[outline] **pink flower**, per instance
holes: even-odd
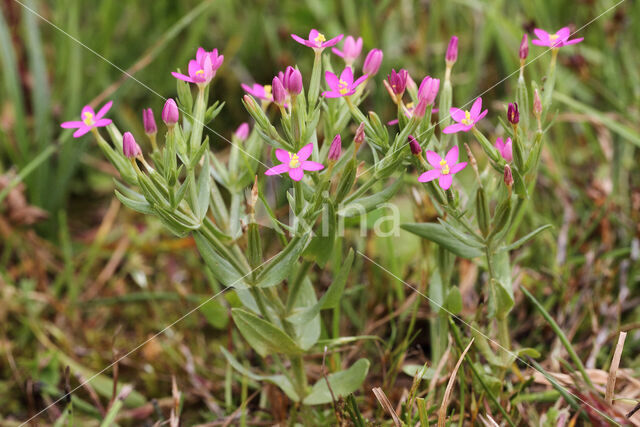
[[[368,74],[366,75],[370,76],[376,75],[378,71],[382,62],[383,56],[383,52],[378,49],[372,49],[367,55],[364,62],[363,67],[363,74]]]
[[[288,171],[290,178],[296,181],[300,181],[304,175],[304,171],[317,171],[325,168],[321,163],[306,160],[311,156],[313,149],[313,144],[309,143],[301,149],[295,154],[282,149],[276,149],[275,152],[276,158],[283,163],[273,167],[265,171],[265,175],[278,175]]]
[[[427,161],[435,168],[425,172],[418,178],[418,182],[429,182],[436,179],[439,179],[439,184],[442,189],[445,190],[449,189],[453,180],[453,175],[466,168],[467,162],[458,163],[458,159],[459,151],[458,146],[453,146],[443,159],[436,153],[432,151],[426,151]]]
[[[581,42],[585,38],[577,38],[572,40],[568,40],[571,35],[570,27],[563,27],[554,34],[550,34],[545,31],[541,29],[534,29],[534,32],[538,39],[533,39],[532,44],[540,46],[545,46],[553,48],[558,48],[564,46],[575,44]]]
[[[103,127],[112,123],[111,119],[102,118],[108,112],[111,107],[113,102],[109,100],[96,114],[93,109],[93,108],[88,105],[82,109],[81,116],[82,121],[69,121],[61,123],[61,127],[67,129],[71,128],[78,129],[73,135],[75,138],[79,138],[89,132],[92,128]]]
[[[345,63],[350,66],[357,58],[360,54],[362,49],[363,41],[361,37],[356,40],[351,36],[347,36],[344,43],[342,51],[336,48],[332,48],[333,53],[339,56],[344,59]]]
[[[250,129],[248,123],[244,122],[243,122],[236,130],[234,134],[239,140],[243,141],[247,139],[249,135]]]
[[[243,83],[241,86],[247,93],[255,97],[266,101],[273,102],[272,88],[271,85],[266,85],[254,84],[251,86]]]
[[[431,78],[430,76],[426,76],[422,81],[418,90],[418,98],[426,100],[427,105],[433,104],[438,93],[439,89],[440,80],[435,78]]]
[[[291,34],[291,37],[299,43],[312,48],[321,50],[325,48],[334,46],[343,38],[342,34],[334,38],[327,41],[323,33],[319,33],[316,29],[312,29],[309,34],[308,40],[306,40],[294,34]]]
[[[477,98],[473,104],[470,111],[463,110],[456,108],[450,108],[450,115],[457,123],[447,126],[442,132],[446,134],[456,133],[460,131],[467,132],[473,128],[475,124],[487,114],[488,110],[481,111],[482,107],[482,98]]]
[[[505,161],[510,162],[513,160],[512,149],[512,142],[511,138],[507,138],[503,143],[503,138],[497,138],[496,141],[495,146]]]
[[[353,72],[351,67],[347,66],[342,72],[339,78],[336,75],[329,71],[325,71],[325,77],[327,84],[331,90],[323,92],[323,96],[329,98],[334,98],[353,95],[357,87],[368,77],[366,74],[354,81]]]
[[[181,80],[192,83],[201,84],[208,84],[214,77],[218,68],[222,65],[224,59],[224,55],[218,55],[217,48],[210,52],[205,51],[201,46],[197,51],[195,60],[190,60],[188,67],[189,76],[175,72],[171,72],[173,76]]]

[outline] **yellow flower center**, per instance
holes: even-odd
[[[466,125],[473,125],[473,121],[471,118],[470,112],[469,111],[465,111],[465,118],[460,122]]]
[[[441,172],[443,175],[447,175],[450,173],[450,169],[448,164],[447,163],[444,159],[440,161],[441,171]]]
[[[204,70],[199,70],[194,73],[198,76],[200,76],[204,75]]]
[[[325,34],[319,33],[318,34],[314,40],[315,42],[320,43],[327,41],[324,35]]]
[[[289,163],[289,167],[292,168],[296,168],[300,166],[300,163],[298,155],[296,154],[289,153],[290,160]]]
[[[552,34],[554,35],[549,35],[549,39],[552,41],[554,41],[558,39],[560,37],[556,34]]]
[[[272,86],[270,85],[264,85],[264,89],[265,95],[270,96],[272,93]]]
[[[343,95],[349,92],[349,86],[345,81],[341,80],[339,80],[339,93]]]
[[[90,112],[87,112],[83,113],[83,121],[87,126],[91,126],[95,124],[94,115]]]
[[[410,102],[406,104],[407,109],[412,109],[414,107],[414,103],[412,102]]]

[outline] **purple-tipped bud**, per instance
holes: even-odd
[[[511,169],[509,165],[507,164],[504,169],[504,181],[507,186],[507,187],[511,188],[514,182],[514,181]]]
[[[425,115],[428,104],[426,99],[425,98],[421,98],[418,103],[418,105],[414,108],[413,112],[413,116],[418,118],[422,118]]]
[[[236,138],[237,138],[241,141],[243,141],[247,139],[249,134],[250,129],[248,123],[244,122],[237,128],[237,129],[234,134]]]
[[[145,132],[148,135],[157,134],[157,128],[153,112],[151,108],[146,108],[148,109],[143,109],[143,124]]]
[[[411,135],[408,136],[408,137],[410,149],[413,155],[420,155],[420,154],[422,150],[420,145],[418,141]]]
[[[279,105],[284,105],[286,97],[286,92],[283,84],[279,77],[273,77],[272,86],[272,93],[275,103]]]
[[[377,74],[382,62],[383,56],[383,52],[378,49],[372,49],[367,55],[364,62],[363,67],[363,73],[370,77]]]
[[[179,112],[178,107],[175,101],[170,97],[165,103],[162,112],[162,120],[167,126],[172,127],[178,122],[179,118]]]
[[[142,154],[141,150],[134,137],[130,132],[125,132],[123,136],[123,154],[127,157],[131,159],[137,157]]]
[[[365,140],[365,133],[364,129],[365,125],[363,121],[357,129],[356,132],[354,139],[354,143],[358,146],[364,142]]]
[[[536,117],[540,117],[542,113],[542,104],[541,99],[539,95],[539,93],[537,89],[536,88],[534,92],[533,109],[534,114]]]
[[[509,103],[508,106],[507,117],[509,122],[513,125],[517,125],[519,122],[519,114],[518,107],[517,103],[513,102],[515,103]]]
[[[458,53],[458,37],[456,36],[452,36],[448,45],[445,58],[447,64],[452,65],[457,61]]]
[[[337,161],[339,158],[341,154],[342,149],[341,142],[341,138],[340,134],[337,134],[334,138],[330,146],[328,154],[328,157],[327,157],[329,161]]]
[[[426,76],[422,81],[418,90],[418,98],[426,100],[427,105],[433,104],[438,93],[439,89],[440,80]]]
[[[285,79],[283,82],[285,88],[290,95],[298,95],[302,90],[303,83],[301,74],[299,70],[289,66],[285,72]]]
[[[390,86],[392,90],[396,95],[401,96],[404,92],[406,88],[408,73],[406,69],[402,69],[397,73],[394,68],[392,71],[388,76],[388,81]]]
[[[526,33],[523,36],[519,49],[519,58],[524,61],[527,57],[529,52],[528,37]]]

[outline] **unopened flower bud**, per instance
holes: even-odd
[[[507,117],[509,122],[513,125],[517,125],[519,122],[519,112],[517,103],[513,102],[515,103],[509,103],[508,106]]]
[[[337,161],[339,158],[341,154],[342,149],[341,142],[341,138],[340,134],[337,134],[334,138],[330,146],[327,158],[328,158],[329,161]]]
[[[452,66],[457,60],[458,54],[458,36],[452,36],[450,40],[449,44],[447,48],[445,59],[448,66]]]
[[[157,128],[153,112],[151,108],[146,108],[148,109],[143,109],[143,126],[146,134],[148,135],[157,134]]]
[[[413,116],[418,118],[422,118],[425,115],[427,107],[428,104],[426,99],[422,98],[421,100],[420,98],[418,105],[414,108],[413,112]]]
[[[241,141],[242,141],[246,140],[249,134],[250,129],[248,123],[244,122],[238,127],[234,134],[236,138],[237,138]]]
[[[527,57],[529,52],[528,37],[526,33],[523,36],[519,49],[519,57],[522,61],[526,60]]]
[[[383,52],[378,49],[372,49],[367,55],[364,62],[363,67],[363,73],[370,77],[376,74],[380,68],[383,57]]]
[[[508,188],[511,189],[512,185],[513,185],[514,181],[511,169],[509,165],[507,164],[504,169],[504,181]]]
[[[406,69],[401,69],[398,73],[393,68],[391,72],[388,76],[388,82],[394,94],[400,97],[404,92],[406,88],[408,73]]]
[[[123,136],[123,154],[127,157],[131,159],[135,158],[142,154],[141,150],[134,137],[130,132],[125,132]]]
[[[440,80],[426,76],[422,81],[418,90],[418,98],[426,100],[427,105],[433,104],[437,95],[439,90]]]
[[[356,132],[354,139],[354,142],[358,148],[365,140],[365,134],[364,129],[365,125],[363,121],[357,129]]]
[[[290,95],[297,95],[301,93],[303,85],[302,80],[301,72],[297,69],[289,66],[287,69],[287,72],[285,72],[285,88]]]
[[[420,155],[420,154],[422,150],[420,145],[418,141],[411,135],[408,136],[408,137],[410,149],[413,155]]]
[[[286,92],[284,87],[280,78],[276,76],[273,78],[272,85],[272,92],[275,103],[279,105],[284,105],[286,97]]]
[[[167,126],[172,127],[178,122],[179,118],[179,112],[178,107],[175,101],[170,97],[165,103],[162,112],[162,120]]]
[[[536,88],[534,92],[533,109],[534,115],[539,118],[541,116],[542,112],[542,104],[541,99],[539,95],[539,93],[537,89]]]

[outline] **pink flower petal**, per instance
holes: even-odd
[[[357,88],[358,86],[368,78],[368,74],[365,74],[353,82],[351,86],[352,86],[353,89]]]
[[[457,145],[454,145],[445,156],[445,159],[448,165],[455,165],[458,161],[459,153],[459,149]]]
[[[446,127],[441,131],[445,134],[451,134],[456,133],[462,131],[467,131],[471,128],[465,125],[460,123],[457,123]]]
[[[275,151],[275,155],[278,160],[283,163],[288,164],[290,160],[290,156],[289,152],[283,149],[276,149]]]
[[[452,174],[448,174],[446,175],[440,175],[439,182],[440,187],[444,190],[448,190],[452,184],[453,178]]]
[[[488,110],[486,109],[476,117],[474,121],[476,123],[486,116],[488,112]]]
[[[95,124],[93,125],[96,127],[103,127],[108,125],[112,123],[112,121],[111,119],[103,118],[98,120],[97,120]]]
[[[496,140],[495,146],[499,151],[503,151],[502,150],[505,144],[504,143],[502,138],[498,137]]]
[[[203,60],[207,53],[204,48],[200,47],[197,49],[196,56],[196,61],[201,65],[203,64]]]
[[[425,172],[420,175],[418,179],[419,182],[429,182],[435,179],[437,179],[440,175],[440,171],[438,170],[434,169]]]
[[[308,171],[316,171],[324,169],[324,166],[320,163],[315,162],[311,161],[303,161],[301,165],[301,169]]]
[[[563,46],[571,45],[576,44],[583,41],[585,39],[581,37],[582,38],[578,38],[563,42]]]
[[[339,78],[333,73],[329,71],[325,71],[325,79],[327,83],[327,84],[332,90],[337,91],[339,88]]]
[[[466,116],[464,110],[458,108],[452,107],[454,108],[450,108],[450,114],[453,119],[458,122],[461,122]]]
[[[188,72],[189,76],[195,80],[198,71],[202,70],[202,66],[196,61],[194,60],[190,60],[188,66]]]
[[[303,168],[299,167],[297,168],[289,169],[289,177],[295,181],[299,181],[303,178],[304,174]]]
[[[334,46],[342,40],[343,36],[342,34],[329,40],[321,44],[321,47],[325,48]]]
[[[102,118],[110,109],[112,107],[113,101],[108,101],[96,114],[96,120],[98,120]]]
[[[536,39],[534,39],[530,42],[533,44],[539,46],[550,46],[550,42],[543,41]]]
[[[84,122],[80,121],[68,121],[60,124],[61,127],[66,129],[75,128],[79,128],[85,126]]]
[[[560,40],[566,40],[570,37],[571,33],[570,29],[567,25],[567,27],[564,27],[557,31],[556,34]]]
[[[472,119],[477,122],[477,117],[481,111],[482,107],[482,99],[483,98],[479,97],[474,102],[470,110],[470,114]]]
[[[190,83],[195,83],[193,79],[192,79],[188,76],[175,72],[170,73],[176,78]]]
[[[338,49],[336,48],[332,48],[332,52],[338,56],[342,58],[344,58],[344,53]]]
[[[353,76],[353,72],[351,68],[352,67],[347,66],[343,71],[340,76],[340,80],[344,81],[348,86],[352,85],[354,80]]]
[[[92,107],[88,105],[86,105],[81,111],[81,118],[84,119],[86,113],[90,113],[93,117],[95,120],[95,113]]]
[[[440,163],[443,159],[435,152],[430,150],[426,150],[426,156],[428,163],[439,171],[441,167]]]
[[[289,171],[289,169],[288,164],[282,164],[275,166],[265,171],[265,175],[277,175]]]
[[[338,92],[332,91],[325,91],[321,94],[326,98],[338,98],[344,96]]]
[[[90,131],[92,127],[88,126],[84,126],[84,127],[79,128],[73,135],[74,138],[78,138],[84,135]]]
[[[306,161],[311,155],[313,151],[313,145],[314,144],[310,143],[303,147],[297,152],[298,158],[300,162]]]
[[[311,29],[309,33],[308,40],[311,41],[316,41],[314,40],[318,37],[319,33],[316,29]]]
[[[296,41],[301,44],[306,45],[307,40],[304,39],[294,34],[291,34],[291,37]]]
[[[540,41],[545,42],[549,42],[549,34],[545,31],[541,29],[533,29],[534,33],[538,38]]]
[[[463,170],[467,165],[467,162],[462,162],[457,164],[456,164],[450,168],[450,174],[454,174],[459,172]]]

